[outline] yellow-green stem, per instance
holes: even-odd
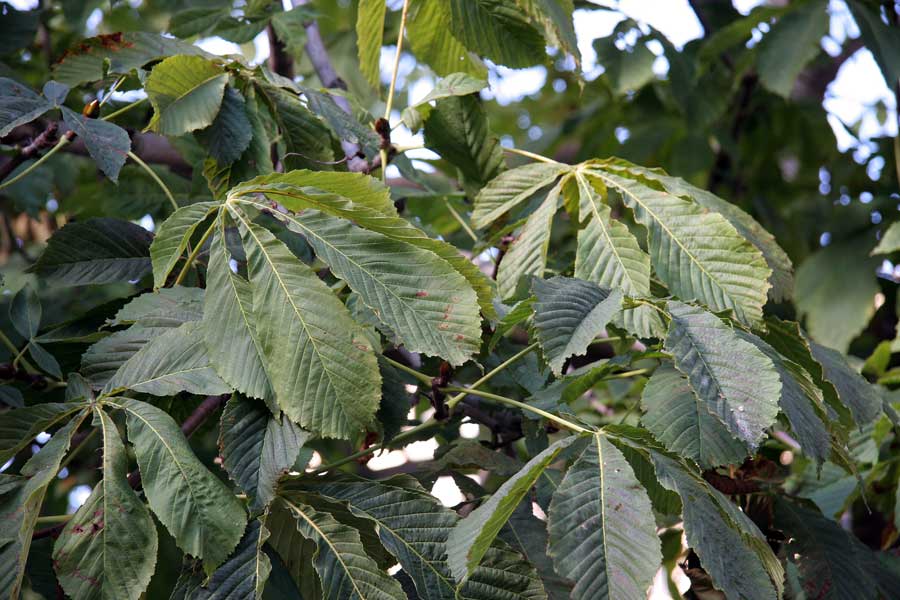
[[[392,107],[398,73],[404,35],[409,4],[409,0],[404,0],[401,14],[401,18],[398,35],[396,52],[394,62],[385,111],[384,118],[389,121]],[[386,162],[383,162],[383,168],[386,168]]]
[[[383,449],[396,446],[409,439],[418,435],[424,431],[438,426],[442,423],[432,420],[420,424],[399,434],[387,443],[378,443],[344,457],[334,462],[320,467],[311,473],[314,475],[329,471],[360,458],[376,452]]]
[[[176,286],[181,284],[185,278],[197,256],[201,251],[203,246],[215,228],[218,221],[216,218],[210,225],[204,233],[194,249],[188,256],[174,283]]]
[[[37,168],[70,142],[69,138],[67,136],[63,136],[52,149],[36,160],[14,177],[5,181],[0,184],[0,190],[12,185],[26,176]]]
[[[21,354],[19,350],[6,334],[0,331],[0,341],[11,353],[15,357]],[[20,361],[24,369],[28,372],[34,374],[38,372],[23,356]]]
[[[499,373],[538,347],[540,345],[536,342],[526,347],[471,384],[470,388],[475,388],[487,382]],[[465,397],[467,391],[463,391],[448,400],[447,406],[450,411]]]
[[[105,116],[100,119],[106,121],[111,120],[129,111],[133,108],[143,103],[148,98],[141,98]]]
[[[427,385],[431,385],[432,377],[426,374],[420,372],[406,365],[392,359],[386,356],[382,356],[384,360],[396,368],[401,370],[417,379]]]
[[[477,242],[478,239],[476,235],[458,212],[454,208],[448,199],[446,203],[448,209],[451,214],[460,225],[467,234],[472,240]]]
[[[553,414],[538,408],[516,400],[481,390],[452,387],[447,387],[440,390],[447,392],[459,392],[463,397],[468,394],[477,396],[504,404],[539,415],[563,427],[579,433],[587,433],[592,431]]]
[[[506,147],[502,149],[507,152],[520,155],[537,161],[551,163],[557,163],[557,161],[541,155],[527,151],[515,148],[506,148]]]
[[[173,207],[173,210],[178,210],[179,206],[173,195],[169,189],[159,176],[154,172],[150,166],[145,163],[142,159],[129,150],[128,157],[130,158],[136,163],[143,168],[154,181],[163,191]]]

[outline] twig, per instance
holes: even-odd
[[[58,122],[52,122],[47,125],[44,131],[25,147],[20,149],[12,158],[0,167],[0,181],[4,181],[19,165],[32,158],[40,151],[52,145],[56,139],[56,135],[58,131]],[[21,178],[21,174],[16,179],[4,185],[4,187]]]

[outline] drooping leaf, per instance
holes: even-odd
[[[50,429],[57,422],[83,408],[80,403],[43,403],[3,412],[0,421],[0,462],[4,463],[33,441],[34,437],[43,431]]]
[[[876,257],[869,257],[870,242],[861,240],[857,242],[835,243],[818,250],[801,263],[797,271],[795,301],[799,317],[805,318],[805,327],[814,341],[841,351],[846,351],[851,341],[861,333],[875,313],[874,298],[879,289],[874,273],[881,260]]]
[[[585,226],[578,231],[575,265],[575,277],[596,283],[604,287],[621,290],[625,296],[646,296],[650,294],[650,256],[640,248],[637,240],[624,224],[612,218],[609,206],[605,204],[582,173],[576,173],[575,177],[579,198],[579,215]],[[654,337],[663,327],[659,317],[651,307],[641,306],[622,312],[622,318],[625,328],[643,337]]]
[[[127,412],[128,439],[134,447],[145,494],[153,512],[174,537],[179,547],[188,554],[203,559],[208,573],[226,559],[239,542],[247,520],[243,507],[229,489],[199,461],[175,421],[161,409],[137,400],[127,399],[119,405]]]
[[[207,288],[203,313],[205,342],[210,361],[216,371],[223,380],[246,395],[256,398],[270,398],[271,390],[262,359],[262,351],[257,334],[253,314],[253,291],[248,281],[232,271],[229,262],[230,258],[224,239],[224,228],[213,238],[207,272]]]
[[[12,324],[18,333],[28,340],[36,336],[40,325],[42,310],[40,299],[32,286],[26,284],[15,294],[9,307],[9,317]]]
[[[682,497],[684,528],[687,542],[700,559],[703,568],[711,575],[713,584],[729,597],[766,600],[774,600],[780,596],[783,585],[784,573],[780,563],[774,555],[765,538],[751,520],[725,497],[673,460],[654,452],[651,456],[660,482],[666,488],[676,492]]]
[[[485,80],[479,79],[465,73],[452,73],[439,80],[428,94],[416,102],[415,106],[420,106],[429,102],[453,96],[465,96],[477,93],[488,85]]]
[[[578,436],[568,436],[552,444],[546,449],[532,458],[519,472],[511,477],[492,494],[490,498],[454,526],[447,539],[447,561],[454,579],[458,583],[465,581],[478,566],[504,524],[540,475],[562,450],[576,440]]]
[[[14,129],[19,126],[30,122],[39,117],[52,108],[52,104],[29,88],[11,79],[4,77],[0,77],[0,137],[5,137]]]
[[[475,206],[471,217],[473,226],[477,228],[485,228],[504,214],[555,182],[559,176],[567,171],[567,166],[557,163],[536,162],[502,172],[480,190],[475,200]]]
[[[778,412],[778,401],[781,391],[781,382],[771,360],[751,344],[739,338],[735,332],[714,315],[702,309],[671,300],[668,304],[671,321],[665,343],[665,349],[672,354],[675,367],[687,377],[693,390],[711,413],[721,419],[731,434],[751,448],[755,448],[769,426],[774,422]]]
[[[143,594],[155,569],[157,549],[157,532],[149,512],[127,482],[127,458],[124,445],[113,421],[103,410],[96,412],[101,431],[103,446],[103,478],[94,488],[91,494],[64,528],[54,546],[53,558],[60,585],[73,598],[95,599],[118,598],[136,600]]]
[[[841,402],[845,404],[850,410],[854,420],[859,427],[868,424],[880,415],[882,405],[878,397],[877,388],[864,379],[861,375],[849,365],[845,357],[835,350],[809,341],[809,346],[813,356],[821,366],[823,375],[836,389]]]
[[[316,550],[313,556],[313,564],[320,579],[323,598],[327,600],[379,600],[383,599],[406,600],[398,582],[382,571],[371,557],[366,553],[356,530],[339,522],[329,513],[318,511],[307,505],[289,498],[279,497],[278,504],[281,509],[286,511],[294,518],[296,528],[303,537],[315,544]]]
[[[697,462],[701,467],[706,468],[729,464],[741,464],[748,454],[746,447],[732,436],[721,421],[709,411],[707,403],[699,398],[683,375],[673,368],[664,365],[655,371],[644,389],[641,400],[645,413],[641,421],[667,449]]]
[[[41,276],[52,278],[60,283],[68,285],[87,285],[140,279],[151,270],[149,248],[153,237],[146,229],[129,222],[112,218],[96,218],[85,221],[69,223],[51,237],[45,250],[29,270]]]
[[[534,515],[532,498],[526,497],[513,513],[500,533],[499,538],[507,543],[518,552],[522,554],[529,563],[534,566],[540,577],[549,600],[570,600],[573,584],[555,572],[551,559],[548,555],[548,538],[547,523]],[[486,564],[482,563],[479,568],[484,568]]]
[[[65,107],[61,107],[62,113],[66,126],[74,132],[83,140],[88,152],[102,172],[113,182],[117,182],[119,173],[126,160],[131,148],[131,138],[124,129],[113,123],[103,120],[86,118]]]
[[[361,0],[358,7],[356,26],[358,55],[360,70],[373,87],[378,87],[380,83],[380,60],[386,8],[385,0]]]
[[[289,250],[268,231],[248,221],[242,212],[232,209],[231,213],[240,224],[253,291],[253,309],[257,333],[272,387],[278,404],[293,421],[310,430],[327,437],[346,437],[369,424],[378,407],[380,380],[376,359],[361,327],[353,321],[346,308],[311,270],[290,254]]]
[[[154,287],[159,288],[164,286],[168,277],[182,256],[197,228],[211,212],[220,205],[215,202],[202,202],[182,207],[175,211],[160,225],[150,246],[150,254],[153,267],[154,279]]]
[[[310,434],[282,416],[273,416],[262,402],[248,399],[239,395],[233,395],[226,405],[221,420],[220,445],[224,467],[232,478],[251,499],[250,508],[255,512],[264,509],[275,496],[275,486],[279,478],[294,465],[305,442],[310,438]]]
[[[177,327],[186,322],[202,320],[203,313],[204,290],[200,288],[176,286],[169,288],[161,288],[154,292],[148,292],[134,298],[117,312],[113,318],[106,321],[108,326],[133,325],[156,328],[163,327]]]
[[[542,62],[546,59],[545,42],[542,35],[535,29],[527,17],[516,4],[515,0],[449,0],[451,18],[450,22],[453,33],[466,47],[495,62],[513,68],[528,67]]]
[[[654,188],[641,180],[628,178],[604,169],[588,170],[588,175],[599,178],[608,187],[619,191],[626,205],[634,210],[636,219],[648,229],[651,261],[659,276],[676,296],[683,300],[701,300],[715,310],[734,310],[738,319],[750,325],[758,323],[762,317],[762,307],[766,302],[770,271],[760,251],[741,236],[735,228],[720,214],[708,212],[691,201]]]
[[[900,250],[900,222],[894,222],[889,225],[887,229],[882,232],[879,242],[870,254],[876,255],[879,254],[889,254]]]
[[[622,453],[603,435],[594,433],[590,442],[566,474],[551,502],[548,515],[549,553],[559,574],[575,583],[571,596],[574,600],[601,599],[643,599],[662,560],[650,501]]]
[[[59,380],[63,379],[61,368],[55,357],[41,345],[36,341],[32,340],[28,346],[28,350],[29,354],[35,362],[38,368]]]
[[[547,280],[535,278],[532,283],[532,289],[536,299],[534,306],[534,324],[538,339],[552,370],[557,376],[561,375],[564,363],[571,356],[584,354],[592,341],[604,331],[608,321],[621,309],[622,293],[619,289],[605,288],[584,280],[561,277],[555,277]]]
[[[504,169],[504,159],[498,140],[489,130],[485,112],[480,100],[475,95],[446,97],[438,101],[425,123],[425,138],[427,147],[434,150],[456,167],[464,176],[466,184],[476,190],[482,187]]]
[[[414,582],[417,593],[422,600],[451,600],[456,598],[456,586],[447,564],[446,543],[448,536],[459,519],[453,511],[445,507],[415,481],[408,477],[401,476],[376,482],[359,479],[333,479],[316,486],[316,492],[330,498],[348,503],[351,510],[357,515],[375,521],[380,540],[394,556]],[[535,575],[530,566],[514,553],[495,545],[487,550],[482,563],[459,589],[459,597],[468,600],[492,600],[499,597],[521,600],[540,597],[531,594],[535,587]]]
[[[179,55],[165,59],[154,67],[144,87],[156,112],[149,127],[160,134],[176,136],[210,126],[219,112],[228,78],[227,73],[219,66],[201,56]]]
[[[573,18],[574,2],[570,0],[517,0],[517,3],[534,22],[542,26],[544,36],[548,44],[559,48],[574,57],[576,65],[580,69],[581,59]]]
[[[464,46],[462,42],[452,33],[450,24],[451,14],[449,3],[442,0],[422,0],[412,5],[408,29],[408,35],[413,53],[422,61],[432,68],[438,75],[445,76],[455,72],[463,72],[476,77],[485,78],[487,74],[486,66]]]
[[[325,91],[302,87],[302,92],[307,99],[310,110],[324,120],[340,141],[359,145],[363,153],[369,158],[378,155],[381,141],[380,136],[369,126],[362,123],[352,114],[347,113],[336,101],[333,95]]]
[[[54,67],[54,78],[63,83],[74,86],[103,79],[108,74],[124,74],[161,58],[176,55],[193,55],[213,58],[199,47],[187,42],[153,33],[140,32],[106,34],[84,40],[75,48],[69,50]]]
[[[240,92],[230,85],[225,88],[221,105],[218,113],[210,126],[197,134],[209,150],[210,155],[221,165],[229,165],[239,158],[250,145],[253,134],[252,126],[247,116],[244,99]]]
[[[498,291],[502,300],[515,296],[522,280],[531,277],[542,278],[546,267],[553,218],[558,208],[561,186],[554,186],[547,194],[519,231],[518,236],[500,262],[497,277]]]
[[[789,98],[796,79],[806,64],[821,52],[820,43],[829,26],[829,15],[825,7],[815,2],[802,4],[777,20],[760,43],[757,67],[761,83],[767,88],[785,98]]]
[[[456,366],[464,363],[478,350],[481,334],[479,312],[476,295],[463,277],[450,264],[431,252],[371,231],[355,227],[348,222],[319,213],[307,215],[290,221],[299,233],[303,233],[320,258],[328,263],[335,275],[345,280],[377,317],[387,325],[410,351],[440,356]]]
[[[202,322],[191,321],[151,339],[123,364],[103,387],[107,393],[120,389],[127,389],[159,396],[170,396],[185,390],[190,393],[216,395],[230,392],[231,388],[221,380],[210,365],[203,337]]]
[[[301,103],[298,95],[274,86],[266,85],[258,87],[262,97],[267,100],[272,117],[277,124],[282,136],[285,147],[284,161],[287,168],[292,169],[307,167],[318,169],[329,169],[328,164],[335,159],[331,149],[329,131],[321,121]]]

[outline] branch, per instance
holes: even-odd
[[[229,394],[217,396],[209,396],[199,405],[195,409],[185,420],[181,426],[181,430],[184,435],[189,438],[206,420],[210,416],[231,396]],[[40,539],[46,537],[57,537],[59,533],[64,527],[66,523],[62,523],[54,526],[33,532],[32,539]],[[141,485],[141,476],[140,471],[136,469],[128,475],[128,481],[130,486],[134,489],[139,489]]]
[[[321,35],[317,22],[313,19],[304,25],[307,37],[307,41],[304,47],[316,73],[324,88],[348,89],[345,81],[339,77],[333,65]],[[346,140],[341,140],[341,146],[347,158],[348,171],[368,173],[381,166],[380,158],[375,158],[370,165],[359,145]],[[348,114],[353,114],[349,101],[342,95],[334,95],[333,99],[338,106]],[[293,6],[298,7],[308,4],[308,0],[293,0]]]
[[[19,149],[17,153],[2,165],[0,165],[0,182],[4,181],[18,166],[36,156],[41,150],[53,146],[56,142],[58,127],[58,122],[52,122],[47,125],[45,129],[26,146]]]

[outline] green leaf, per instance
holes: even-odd
[[[203,313],[204,290],[200,288],[176,286],[169,288],[161,288],[154,292],[148,292],[134,298],[117,312],[114,317],[106,322],[108,326],[131,325],[135,324],[146,327],[177,327],[186,322],[202,320]]]
[[[253,130],[245,108],[246,103],[241,93],[228,84],[225,89],[220,109],[211,125],[197,134],[209,151],[210,155],[222,166],[231,164],[240,157],[249,146],[253,135]]]
[[[290,173],[273,175],[256,179],[232,190],[231,196],[246,202],[245,195],[259,193],[266,194],[290,210],[296,212],[311,208],[352,221],[361,227],[433,252],[449,263],[464,276],[477,293],[482,312],[490,318],[495,314],[492,302],[494,294],[492,283],[473,263],[453,246],[443,241],[431,239],[422,231],[398,216],[386,188],[375,179],[358,174],[315,172],[299,170]],[[304,186],[309,186],[338,195],[317,193]]]
[[[458,583],[465,581],[478,566],[504,524],[547,466],[555,460],[560,451],[567,447],[579,437],[569,436],[554,443],[531,459],[519,472],[508,479],[482,504],[465,518],[457,523],[447,538],[447,561],[454,579]]]
[[[516,509],[502,530],[499,536],[526,559],[535,569],[539,575],[550,600],[570,600],[573,584],[557,574],[547,553],[548,541],[547,523],[534,515],[532,498],[526,497]],[[484,561],[479,568],[484,568]]]
[[[900,39],[896,34],[895,28],[884,22],[878,8],[868,6],[857,0],[851,0],[848,4],[866,47],[871,52],[879,66],[889,88],[894,89],[900,79]]]
[[[789,98],[796,79],[803,69],[821,50],[821,39],[827,32],[829,24],[829,15],[825,6],[817,2],[806,2],[779,18],[763,38],[759,45],[757,68],[761,83],[767,88],[785,98]]]
[[[420,0],[412,5],[408,27],[408,38],[413,52],[417,58],[426,63],[439,75],[446,76],[455,72],[463,72],[475,77],[484,79],[487,75],[487,70],[484,64],[464,46],[451,30],[451,13],[449,3],[444,0]]]
[[[439,154],[460,170],[467,184],[478,190],[505,168],[503,153],[496,137],[490,132],[484,108],[479,98],[474,95],[448,97],[438,100],[425,123],[424,133],[426,146]]]
[[[561,184],[550,189],[535,211],[529,216],[519,232],[517,237],[501,260],[497,275],[498,291],[501,298],[506,299],[515,296],[521,280],[530,276],[542,278],[546,267],[552,222],[558,208]]]
[[[84,417],[80,416],[72,420],[55,432],[49,441],[22,466],[21,477],[11,479],[7,474],[2,482],[3,494],[0,498],[0,513],[5,516],[0,525],[0,582],[10,598],[18,598],[35,527],[48,486],[55,479],[70,445],[74,434]]]
[[[797,271],[795,298],[798,316],[805,319],[806,328],[812,338],[822,344],[845,352],[853,340],[863,331],[875,312],[874,297],[880,291],[875,272],[882,259],[868,256],[870,245],[868,239],[856,242],[835,243],[818,250],[801,263]]]
[[[331,93],[305,87],[301,89],[308,101],[309,109],[324,120],[335,134],[337,138],[343,141],[358,144],[365,155],[369,157],[378,156],[381,141],[380,137],[371,127],[360,122],[358,118],[348,113],[336,102]]]
[[[687,376],[692,388],[709,412],[721,419],[730,433],[752,449],[756,447],[778,414],[778,401],[781,391],[781,383],[772,361],[753,345],[739,338],[734,331],[714,315],[702,309],[671,300],[668,304],[671,320],[664,347],[672,355],[676,368]]]
[[[655,371],[643,391],[641,402],[645,412],[641,420],[644,426],[669,450],[695,461],[704,469],[729,464],[741,464],[748,454],[746,447],[732,436],[720,420],[709,411],[706,403],[695,394],[686,378],[673,368],[663,365]]]
[[[28,341],[37,335],[41,321],[42,309],[39,297],[31,285],[25,285],[15,294],[9,307],[9,317],[14,329]]]
[[[628,171],[646,179],[657,182],[667,191],[674,195],[690,198],[702,207],[720,214],[731,223],[738,232],[755,246],[763,255],[772,273],[770,281],[772,285],[768,295],[777,302],[789,298],[793,295],[794,284],[792,263],[785,251],[779,246],[774,236],[767,231],[751,216],[735,205],[706,190],[694,186],[680,178],[666,175],[658,170],[641,167],[620,159],[607,162],[609,168]]]
[[[249,282],[232,271],[229,263],[231,259],[226,246],[224,228],[213,238],[207,272],[207,286],[204,308],[204,332],[206,347],[211,363],[221,378],[231,386],[243,393],[254,398],[269,399],[272,394],[262,357],[263,353],[257,334],[253,314],[253,291]]]
[[[448,536],[459,519],[453,511],[445,507],[410,477],[399,476],[380,481],[374,481],[352,478],[334,479],[315,484],[316,492],[329,498],[347,503],[354,514],[374,521],[381,541],[412,579],[421,600],[456,600],[456,587],[447,564],[446,543]],[[528,593],[534,589],[536,576],[529,566],[512,552],[495,545],[487,550],[481,565],[459,589],[459,597],[468,600],[493,600],[501,596],[516,600],[535,597]]]
[[[175,421],[160,409],[140,401],[127,399],[120,406],[127,412],[128,440],[133,444],[145,494],[152,510],[173,536],[179,547],[186,553],[203,559],[208,572],[223,562],[236,546],[242,535],[247,518],[242,505],[227,487],[198,460]]]
[[[645,180],[631,179],[604,169],[588,171],[588,175],[597,178],[620,193],[626,205],[633,209],[637,220],[648,229],[651,261],[658,275],[675,295],[683,300],[700,300],[716,310],[734,310],[736,317],[743,322],[752,325],[761,321],[770,272],[760,251],[742,237],[734,227],[721,215],[706,211],[695,203],[650,186]]]
[[[57,422],[83,408],[80,403],[70,403],[43,403],[3,412],[0,421],[0,463],[5,463],[33,441],[34,437],[40,433],[49,429]]]
[[[228,75],[221,67],[206,59],[198,56],[180,55],[167,58],[154,67],[146,81],[145,88],[155,112],[150,124],[149,128],[163,135],[177,136],[212,125],[219,111],[228,79]]]
[[[627,226],[611,217],[611,211],[581,172],[574,174],[579,196],[579,216],[585,224],[578,232],[574,272],[575,277],[596,283],[601,286],[613,289],[620,289],[624,295],[638,297],[650,295],[650,256],[640,248],[637,240]],[[626,329],[633,331],[641,337],[657,337],[664,327],[660,319],[651,307],[641,306],[623,311],[621,319]]]
[[[380,60],[386,8],[385,0],[360,0],[358,8],[356,26],[358,58],[361,72],[372,86],[377,88],[380,84]]]
[[[900,220],[889,225],[887,229],[882,232],[879,242],[871,253],[872,255],[883,254],[889,254],[900,249]]]
[[[343,279],[390,329],[397,334],[409,351],[442,357],[454,365],[461,365],[479,350],[481,334],[479,310],[476,295],[465,279],[448,263],[430,251],[352,225],[346,221],[319,213],[288,220],[293,229],[304,235],[319,257],[330,266],[335,275]]]
[[[52,104],[29,88],[11,79],[4,77],[0,77],[0,137],[5,137],[14,129],[19,126],[30,122],[39,117],[52,108]]]
[[[552,499],[548,513],[549,553],[559,574],[575,583],[571,596],[572,600],[603,599],[644,599],[662,560],[655,520],[648,495],[636,478],[624,455],[604,435],[593,434],[591,441],[568,471]]]
[[[756,336],[742,331],[737,331],[738,336],[757,347],[770,359],[779,375],[782,385],[780,404],[782,410],[787,417],[804,453],[821,465],[828,459],[831,452],[831,439],[827,414],[824,403],[822,390],[815,384],[810,375],[802,366],[784,357],[767,343]]]
[[[162,288],[184,252],[198,226],[216,209],[220,206],[218,202],[201,202],[182,207],[175,211],[160,225],[150,246],[150,254],[153,268],[155,288]]]
[[[545,62],[546,58],[545,43],[542,35],[536,30],[513,0],[449,0],[451,16],[450,24],[453,34],[469,49],[475,51],[497,63],[513,68],[522,68]]]
[[[475,206],[471,217],[473,226],[477,228],[485,228],[505,213],[537,194],[541,190],[556,182],[557,178],[568,171],[568,166],[558,163],[536,162],[502,172],[481,189],[475,199]]]
[[[152,235],[142,227],[123,220],[108,218],[96,218],[85,221],[68,223],[51,237],[45,250],[29,270],[39,276],[53,278],[59,283],[69,285],[83,285],[135,280],[140,279],[152,269],[149,254]]]
[[[124,129],[113,123],[97,119],[89,119],[63,106],[61,109],[65,125],[83,140],[88,152],[102,172],[115,183],[131,149],[131,138]]]
[[[133,326],[126,330],[116,332],[100,340],[94,344],[82,355],[81,364],[81,371],[94,389],[101,389],[127,361],[153,339],[169,331],[171,327],[155,327]]]
[[[80,41],[77,47],[69,50],[54,67],[53,74],[55,79],[72,87],[85,83],[101,80],[108,74],[126,74],[151,62],[173,55],[193,55],[212,58],[212,56],[191,43],[153,33],[139,32],[127,32],[102,35]]]
[[[275,496],[275,487],[279,478],[294,466],[305,443],[311,436],[286,418],[272,415],[262,402],[251,400],[236,394],[227,403],[222,415],[219,445],[224,467],[230,476],[251,499],[250,510],[257,513],[265,508]]]
[[[539,341],[553,373],[560,377],[565,360],[574,355],[583,355],[592,341],[604,331],[609,320],[622,308],[622,290],[605,288],[587,281],[563,277],[555,277],[547,280],[534,278],[532,282],[532,289],[536,299],[534,306],[534,324]]]
[[[268,102],[272,118],[278,125],[286,151],[284,158],[286,168],[293,169],[308,167],[319,169],[331,169],[326,164],[334,160],[334,155],[331,149],[331,136],[324,124],[302,103],[297,95],[271,85],[261,85],[257,87],[262,95]]]
[[[428,94],[418,101],[414,106],[420,106],[429,102],[453,96],[465,96],[476,93],[488,86],[487,81],[473,77],[466,73],[452,73],[439,80]]]
[[[45,372],[58,379],[62,380],[62,372],[59,364],[55,357],[36,341],[32,340],[28,345],[28,350],[30,355],[40,369]]]
[[[231,388],[224,383],[210,366],[203,337],[202,324],[194,321],[186,323],[176,328],[170,328],[161,335],[152,338],[124,363],[104,386],[105,393],[111,393],[117,390],[126,389],[158,396],[171,396],[183,391],[195,394],[222,394],[230,392]]]
[[[749,600],[774,600],[781,597],[784,573],[779,561],[774,555],[764,536],[748,517],[725,497],[701,479],[671,459],[652,451],[651,455],[660,482],[666,488],[676,492],[682,497],[684,529],[688,544],[700,559],[702,566],[711,576],[716,589],[722,590],[727,597],[742,598]]]
[[[556,47],[573,56],[577,68],[581,68],[581,58],[573,18],[574,2],[570,0],[517,0],[517,3],[532,21],[542,26],[544,36],[548,44]]]
[[[247,257],[253,296],[253,314],[265,364],[278,404],[294,422],[325,437],[348,437],[369,424],[378,407],[381,380],[375,356],[362,328],[352,320],[346,308],[312,270],[295,258],[285,246],[266,230],[249,222],[241,211],[231,206],[231,213],[239,223]]]
[[[156,527],[146,507],[131,488],[127,478],[128,459],[114,422],[103,410],[96,412],[103,443],[102,467],[103,477],[85,502],[68,522],[54,545],[53,562],[63,590],[72,598],[116,598],[138,600],[146,589],[156,565],[157,543]]]
[[[836,600],[849,600],[859,598],[876,597],[875,582],[867,575],[865,564],[872,552],[838,524],[814,511],[780,497],[775,499],[774,525],[787,534],[785,554],[790,562],[796,565],[804,592],[810,597],[832,598]]]
[[[322,585],[322,598],[329,600],[379,600],[386,599],[405,600],[406,596],[402,591],[398,582],[385,573],[364,550],[358,531],[337,521],[331,514],[318,511],[307,505],[289,498],[279,497],[278,506],[289,513],[295,521],[297,530],[305,538],[315,544],[316,550],[313,556],[313,563]]]
[[[842,354],[832,349],[809,341],[812,355],[821,365],[823,375],[836,389],[841,402],[849,408],[856,423],[860,428],[876,419],[882,412],[882,404],[879,399],[878,388],[868,382],[854,369],[850,365]]]

